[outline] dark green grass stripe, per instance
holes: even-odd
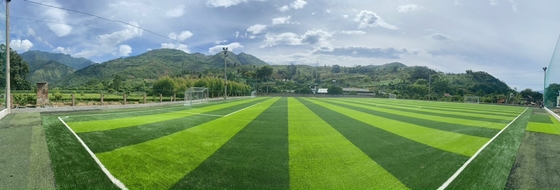
[[[371,158],[396,177],[408,187],[415,189],[434,189],[438,187],[463,163],[469,158],[462,155],[440,150],[402,137],[346,116],[312,103],[304,99],[299,98],[298,100],[338,131]]]
[[[507,112],[503,112],[492,110],[487,109],[478,111],[468,110],[463,109],[459,106],[452,108],[448,108],[442,107],[426,104],[415,105],[413,104],[403,104],[384,102],[380,102],[364,101],[370,104],[375,104],[393,106],[407,107],[416,108],[419,106],[422,106],[436,111],[455,112],[459,113],[476,114],[480,114],[496,116],[516,117],[518,114],[518,112],[514,113]]]
[[[397,100],[398,103],[406,103],[410,105],[427,106],[433,106],[441,108],[452,109],[456,109],[472,111],[477,111],[488,112],[488,110],[492,110],[495,112],[505,113],[512,114],[516,114],[522,111],[524,107],[518,107],[502,105],[477,104],[460,103],[450,102],[436,102],[426,101],[422,102],[418,101],[400,100]],[[380,102],[386,102],[386,100]]]
[[[200,165],[177,183],[172,188],[189,189],[266,189],[285,189],[289,188],[288,143],[287,102],[287,98],[282,98],[273,104],[266,110],[262,113]]]
[[[490,144],[482,151],[448,187],[448,189],[504,189],[513,164],[524,134],[526,126],[531,115],[531,110],[528,110],[523,114],[505,130]]]
[[[410,109],[395,107],[390,107],[390,109],[397,111],[412,113],[422,114],[426,114],[436,116],[446,117],[453,118],[471,120],[480,121],[484,121],[498,123],[502,123],[506,124],[510,122],[515,116],[508,120],[503,119],[487,118],[473,116],[461,115],[461,113],[459,113],[448,111],[448,113],[438,113],[434,112],[424,111],[426,109]],[[347,100],[343,100],[341,101],[352,103],[356,103],[358,102]],[[367,103],[365,104],[371,105],[375,105],[375,103]]]
[[[166,136],[210,121],[218,118],[218,117],[199,115],[192,115],[181,118],[169,120],[162,122],[152,123],[131,127],[113,129],[113,130],[100,131],[86,132],[78,134],[82,139],[94,153],[99,153],[111,151],[118,148],[140,143]],[[205,114],[225,115],[252,105],[257,102],[250,102],[231,107],[206,113]]]
[[[69,130],[58,120],[57,116],[43,116],[42,120],[45,131],[49,153],[56,183],[57,189],[119,189],[110,181],[90,155],[83,147]]]
[[[440,130],[453,132],[467,135],[483,137],[490,138],[494,136],[499,130],[498,129],[484,128],[476,127],[465,125],[448,123],[411,117],[393,114],[359,107],[335,102],[331,101],[327,101],[320,99],[316,99],[316,100],[335,105],[351,109],[369,114],[374,115],[385,118],[399,121],[422,126]]]
[[[221,104],[226,104],[234,102],[242,101],[249,101],[247,99],[234,99],[228,100],[213,101],[206,103],[199,104],[195,104],[190,106],[184,106],[183,104],[162,106],[149,107],[139,108],[130,108],[111,110],[102,110],[88,111],[56,113],[56,115],[60,115],[69,116],[69,118],[63,119],[67,122],[77,122],[86,121],[103,120],[107,120],[123,118],[132,117],[145,116],[149,117],[151,115],[184,111],[191,109],[197,109],[216,105]],[[262,98],[255,98],[249,100],[254,102],[257,101],[262,100]]]
[[[551,119],[550,114],[548,113],[543,109],[534,109],[533,114],[530,119],[529,121],[531,122],[542,123],[550,124],[554,124],[552,120]]]

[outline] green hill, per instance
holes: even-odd
[[[28,81],[32,84],[39,82],[43,82],[54,83],[74,73],[75,69],[60,63],[52,60],[47,61],[39,60],[41,61],[36,61],[29,65],[29,72],[27,77],[27,81]]]
[[[35,50],[30,50],[32,51],[28,51],[21,54],[22,58],[31,65],[38,61],[48,61],[52,60],[73,68],[76,70],[95,64],[95,62],[89,60],[84,58],[75,58],[69,55],[60,53],[52,53]]]

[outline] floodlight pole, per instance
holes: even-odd
[[[11,109],[10,84],[10,45],[9,20],[9,2],[12,0],[6,0],[6,52],[6,71],[5,69],[6,75],[6,105],[7,113],[11,113]]]
[[[543,100],[542,104],[544,108],[546,106],[545,104],[546,98],[545,100],[546,90],[546,75],[547,67],[543,67],[544,74],[543,87],[544,87],[543,90]]]
[[[228,55],[227,54],[228,49],[227,47],[223,47],[224,55],[224,82],[225,80],[224,85],[224,99],[227,99],[227,68],[226,59]]]

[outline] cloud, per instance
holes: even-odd
[[[517,3],[513,0],[509,0],[512,5],[512,10],[515,12],[517,12]]]
[[[339,56],[359,57],[370,58],[378,58],[395,59],[399,59],[401,55],[407,54],[410,52],[404,48],[403,49],[389,48],[379,48],[359,47],[338,47],[328,51],[317,50],[312,53],[317,54],[321,54]]]
[[[165,17],[172,18],[179,17],[183,15],[185,11],[185,7],[182,5],[181,5],[177,7],[168,11],[164,14]]]
[[[47,8],[43,13],[45,20],[54,21],[50,23],[47,23],[48,28],[52,31],[59,37],[61,37],[69,35],[73,28],[71,26],[64,24],[60,24],[66,22],[67,11],[59,9]],[[59,3],[52,1],[51,1],[47,4],[58,7],[62,7]],[[58,23],[53,23],[53,22],[57,22]]]
[[[267,27],[266,25],[258,24],[254,25],[253,25],[248,28],[247,31],[252,33],[253,34],[258,34],[264,31]]]
[[[290,22],[291,16],[287,16],[285,17],[281,17],[273,18],[272,21],[272,25],[285,24],[290,24]]]
[[[227,8],[228,7],[237,5],[241,3],[244,3],[252,0],[208,0],[207,2],[207,6],[214,7],[223,7]]]
[[[420,10],[424,8],[424,7],[419,5],[413,4],[409,4],[407,5],[401,5],[397,7],[397,11],[402,13],[406,13],[411,12],[416,10]]]
[[[227,40],[220,40],[213,42],[216,44],[226,43],[229,41]]]
[[[122,42],[135,37],[140,37],[142,34],[142,30],[136,27],[130,26],[131,25],[126,25],[124,30],[119,31],[108,34],[103,34],[98,36],[98,40],[105,46],[114,46]],[[140,26],[135,22],[134,22],[129,23],[135,26]]]
[[[33,48],[33,43],[27,39],[23,40],[17,39],[10,41],[10,48],[18,52],[18,53],[22,53],[28,51],[32,46]]]
[[[304,0],[296,0],[294,1],[288,5],[284,5],[284,6],[278,8],[279,11],[284,12],[290,10],[290,8],[295,9],[301,9],[308,3]]]
[[[52,50],[55,52],[66,54],[70,54],[71,52],[71,50],[67,48],[61,47],[60,46]]]
[[[343,34],[354,35],[362,35],[367,33],[365,31],[357,30],[347,30],[345,31],[340,31],[339,33]]]
[[[179,43],[174,44],[172,43],[161,43],[161,48],[175,49],[183,51],[187,53],[190,53],[190,50],[189,50],[187,45]]]
[[[370,27],[380,26],[389,29],[394,30],[398,29],[396,26],[388,24],[380,17],[375,13],[370,11],[364,10],[363,10],[359,13],[358,13],[354,21],[359,23],[359,24],[358,28],[361,29],[365,28]]]
[[[261,47],[262,48],[266,47],[270,47],[278,45],[302,45],[306,44],[313,45],[326,46],[330,45],[328,41],[332,36],[332,33],[323,30],[317,29],[312,30],[308,30],[304,35],[298,35],[294,33],[289,32],[278,34],[279,35],[274,34],[270,34],[270,33],[265,36],[264,43]]]
[[[118,54],[116,55],[123,56],[129,56],[129,55],[132,51],[132,47],[128,45],[120,45],[119,47]]]
[[[497,1],[499,0],[489,0],[490,2],[491,7],[492,6],[497,5]]]
[[[435,33],[431,35],[428,37],[434,40],[441,41],[448,41],[453,39],[453,38],[440,33]]]
[[[223,47],[227,47],[229,51],[234,51],[235,49],[239,49],[245,47],[238,42],[234,42],[227,45],[219,45],[209,48],[209,53],[214,54],[221,52]]]
[[[183,41],[193,36],[193,33],[187,30],[183,31],[179,34],[177,36],[177,34],[173,32],[168,35],[170,39],[171,38],[179,41]]]
[[[297,0],[293,2],[289,5],[293,8],[296,9],[302,9],[307,3],[306,1],[302,0]]]

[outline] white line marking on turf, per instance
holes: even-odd
[[[208,116],[219,117],[223,117],[223,115],[209,114],[199,113],[189,112],[185,112],[188,114],[199,115]]]
[[[83,146],[90,155],[96,162],[102,170],[107,176],[115,185],[121,189],[126,190],[128,190],[128,188],[119,180],[112,175],[89,148],[77,134],[64,122],[62,118],[58,117],[58,118],[71,132]]]
[[[259,104],[263,102],[260,102],[255,104],[241,109],[228,114],[223,116],[223,117],[227,117],[234,114],[244,110],[250,108]]]
[[[524,111],[513,120],[505,127],[501,130],[491,139],[485,144],[468,160],[448,179],[445,183],[440,186],[437,190],[444,190],[455,178],[459,176],[466,167],[477,157],[480,152],[484,149],[495,139],[506,129],[522,115],[529,109],[527,107]]]

